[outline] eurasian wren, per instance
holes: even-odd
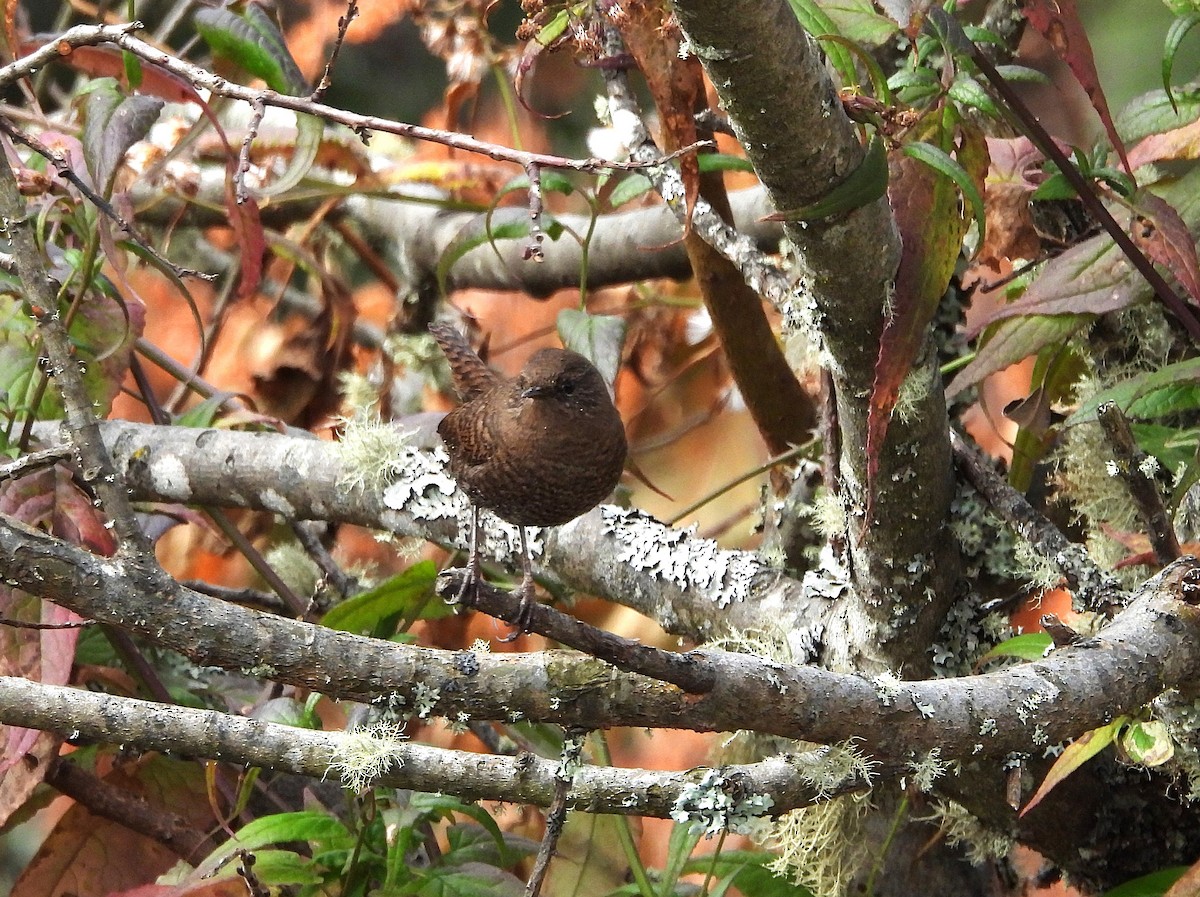
[[[561,525],[590,510],[610,494],[619,481],[628,450],[623,425],[599,371],[585,357],[573,351],[545,348],[532,355],[516,378],[502,379],[480,359],[463,336],[452,326],[438,322],[429,328],[448,360],[462,404],[450,411],[437,427],[449,454],[451,475],[472,500],[471,551],[461,597],[478,576],[478,508],[482,505],[521,530],[523,579],[520,589],[522,618],[526,617],[533,601],[533,580],[524,527]]]

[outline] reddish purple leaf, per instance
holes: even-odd
[[[870,521],[879,459],[900,389],[928,333],[928,327],[952,275],[971,216],[964,209],[955,183],[925,164],[902,154],[895,154],[887,193],[904,243],[895,282],[891,314],[883,326],[868,416],[867,453],[868,505],[866,519]],[[982,138],[976,131],[965,131],[957,159],[981,188],[987,168],[987,152]]]
[[[1145,190],[1139,190],[1132,200],[1139,217],[1133,223],[1132,235],[1136,243],[1151,260],[1167,269],[1188,294],[1194,304],[1200,304],[1200,270],[1194,240],[1185,223],[1175,208],[1162,198]]]
[[[1063,59],[1087,94],[1103,125],[1111,143],[1132,178],[1132,171],[1122,142],[1113,122],[1096,68],[1090,42],[1079,18],[1075,0],[1028,0],[1022,6],[1022,12],[1031,25],[1040,32],[1058,56]]]

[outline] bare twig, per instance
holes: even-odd
[[[359,14],[357,0],[348,0],[346,13],[338,19],[338,32],[320,81],[310,97],[315,102],[319,102],[332,83],[332,74],[351,23]]]
[[[583,741],[583,733],[572,732],[564,743],[559,768],[556,773],[554,796],[546,813],[545,830],[525,892],[525,897],[538,897],[566,822],[568,803],[574,771],[578,767]]]
[[[53,465],[61,461],[70,459],[74,454],[68,445],[57,445],[40,451],[29,453],[13,461],[0,466],[0,482],[10,479],[14,480]]]
[[[993,510],[1039,553],[1056,565],[1077,597],[1088,606],[1097,606],[1102,595],[1121,591],[1113,577],[1095,565],[1083,547],[1069,541],[1061,531],[1034,508],[1023,495],[1007,483],[993,468],[981,452],[956,431],[951,428],[950,441],[957,465],[972,485],[990,504]]]
[[[132,32],[142,30],[143,24],[136,22],[117,26],[75,26],[31,54],[0,68],[0,88],[30,75],[50,63],[68,56],[75,48],[113,43],[147,62],[179,76],[196,88],[251,104],[260,99],[264,105],[310,114],[348,127],[366,140],[371,132],[379,131],[443,145],[525,167],[534,164],[544,167],[594,173],[613,170],[641,170],[662,165],[683,155],[713,146],[712,141],[699,141],[670,154],[648,161],[617,161],[594,158],[575,159],[551,154],[522,151],[479,140],[461,133],[419,126],[374,116],[360,115],[316,102],[307,97],[297,97],[235,84],[203,68],[184,61],[133,36]]]
[[[1117,404],[1111,401],[1102,403],[1097,410],[1098,420],[1114,453],[1116,472],[1124,481],[1147,529],[1152,548],[1159,564],[1164,565],[1180,557],[1182,552],[1169,515],[1163,505],[1157,484],[1147,473],[1147,464],[1155,461],[1138,447],[1126,418]]]
[[[257,135],[263,119],[266,109],[261,97],[257,97],[252,102],[252,116],[247,126],[240,150],[234,178],[236,201],[240,204],[245,204],[251,198],[245,182],[246,177],[251,165],[250,155],[253,142]]]
[[[624,638],[592,626],[553,608],[536,602],[523,609],[518,596],[479,580],[474,589],[466,590],[468,605],[514,625],[524,625],[528,630],[603,660],[622,670],[634,672],[675,685],[692,695],[710,692],[715,683],[714,671],[695,657],[644,645],[635,640]],[[469,575],[462,569],[444,571],[439,577],[435,591],[445,600],[457,597],[463,590],[463,578]]]

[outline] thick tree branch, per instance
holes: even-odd
[[[53,731],[74,737],[187,756],[211,758],[241,766],[258,766],[320,779],[347,773],[346,778],[381,786],[454,794],[465,800],[490,800],[549,806],[554,796],[559,761],[523,753],[513,757],[489,756],[422,745],[381,734],[314,731],[206,710],[198,710],[0,676],[0,720],[7,724]],[[584,765],[576,771],[568,801],[569,807],[593,812],[668,817],[681,791],[701,778],[703,770],[667,772]],[[753,764],[723,767],[721,771],[729,786],[747,796],[765,794],[773,796],[772,813],[814,803],[823,795],[810,779],[821,759],[818,751],[808,754],[784,755]],[[372,750],[379,775],[365,775],[366,765],[355,767]],[[850,778],[845,788],[861,787],[864,783]]]
[[[646,726],[728,731],[744,729],[829,744],[853,738],[863,751],[888,764],[902,764],[937,747],[943,758],[982,763],[1070,738],[1141,706],[1166,689],[1187,682],[1200,673],[1200,613],[1190,603],[1200,591],[1200,560],[1184,558],[1147,583],[1132,604],[1095,638],[1055,651],[1047,659],[980,676],[919,682],[867,678],[718,651],[694,651],[688,656],[715,684],[708,693],[696,697],[633,674],[623,674],[590,657],[556,652],[496,655],[423,649],[357,636],[230,605],[178,587],[167,593],[149,586],[138,566],[95,556],[18,523],[0,517],[0,557],[8,559],[3,572],[8,583],[87,616],[144,636],[199,663],[231,669],[256,668],[262,676],[341,698],[390,701],[448,718],[499,719],[517,712],[527,718],[575,727]]]
[[[850,518],[846,529],[856,593],[847,602],[831,640],[846,645],[848,665],[902,665],[911,670],[927,669],[926,650],[950,600],[955,554],[945,528],[953,490],[947,434],[948,422],[934,356],[926,352],[909,375],[922,398],[920,411],[907,420],[893,419],[879,461],[873,520],[862,519],[867,502],[867,417],[882,329],[901,247],[886,198],[832,219],[784,224],[796,251],[808,305],[792,304],[821,336],[835,390],[841,443],[840,493]],[[822,53],[784,0],[674,0],[677,16],[721,97],[733,125],[774,205],[780,209],[803,208],[828,193],[861,163],[865,152],[829,78]]]

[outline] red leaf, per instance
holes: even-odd
[[[923,343],[940,300],[950,281],[971,216],[965,212],[955,183],[926,165],[908,156],[897,154],[893,159],[888,195],[903,242],[902,254],[895,281],[892,308],[881,335],[868,416],[867,451],[868,504],[866,519],[870,521],[880,456],[892,414],[903,383]],[[987,156],[982,137],[975,131],[964,132],[957,160],[981,186],[987,167]]]
[[[1039,31],[1059,57],[1065,61],[1087,94],[1103,125],[1111,143],[1132,178],[1132,171],[1122,142],[1117,132],[1110,113],[1105,95],[1100,83],[1089,41],[1078,15],[1075,0],[1028,0],[1022,6],[1022,12],[1031,25]]]
[[[1194,241],[1186,225],[1175,208],[1160,197],[1144,190],[1139,190],[1132,200],[1139,217],[1134,223],[1132,236],[1134,240],[1151,260],[1167,269],[1190,296],[1194,304],[1200,304],[1200,270]]]

